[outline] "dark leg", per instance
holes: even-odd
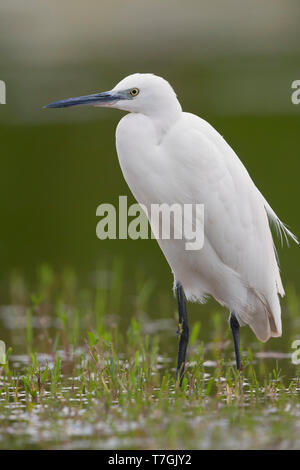
[[[234,312],[231,312],[229,321],[232,332],[234,343],[236,361],[236,365],[238,370],[240,371],[242,370],[241,363],[240,349],[239,332],[240,327],[238,321]]]
[[[182,287],[180,283],[177,283],[176,288],[177,297],[178,303],[179,321],[178,330],[177,332],[179,336],[178,358],[177,362],[176,379],[178,383],[178,380],[181,386],[184,374],[185,365],[186,353],[189,337],[189,330],[186,309],[186,301],[184,292]]]

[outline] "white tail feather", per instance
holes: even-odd
[[[289,245],[289,241],[288,237],[290,237],[295,243],[299,244],[298,238],[290,231],[287,227],[278,217],[266,200],[263,198],[265,208],[268,216],[271,222],[274,224],[277,235],[280,237],[281,243],[283,246],[283,236],[287,244],[288,247]]]

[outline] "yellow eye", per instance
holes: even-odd
[[[130,95],[134,97],[138,95],[139,93],[139,89],[135,88],[131,89],[129,93],[130,93]]]

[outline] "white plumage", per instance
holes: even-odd
[[[204,224],[205,242],[201,251],[186,251],[182,240],[157,240],[174,274],[175,281],[180,282],[189,300],[203,302],[207,295],[211,295],[222,305],[235,312],[240,324],[248,324],[260,340],[265,341],[272,336],[280,336],[282,331],[281,322],[281,312],[278,294],[285,295],[281,280],[267,214],[284,233],[297,240],[278,219],[253,182],[241,161],[219,133],[206,121],[192,114],[183,112],[174,92],[168,83],[160,77],[148,74],[135,74],[124,79],[114,90],[138,87],[139,95],[133,103],[123,104],[119,108],[134,112],[123,117],[118,126],[116,134],[116,143],[120,164],[125,178],[137,201],[148,207],[152,203],[203,203],[205,210]]]
[[[278,295],[284,294],[268,219],[273,222],[280,236],[289,236],[298,243],[297,239],[282,223],[254,184],[247,171],[235,153],[222,137],[209,123],[197,116],[183,111],[174,91],[166,80],[151,74],[135,74],[125,78],[112,91],[59,101],[46,106],[51,108],[90,104],[97,106],[108,106],[131,112],[119,122],[116,134],[116,145],[120,163],[125,179],[138,202],[146,206],[149,214],[151,204],[204,204],[204,247],[198,251],[186,251],[184,239],[157,240],[174,274],[175,286],[182,286],[186,297],[193,301],[204,302],[207,295],[211,295],[222,305],[226,306],[233,314],[231,326],[233,330],[238,369],[240,365],[238,338],[238,327],[235,323],[234,316],[240,325],[248,324],[260,340],[265,341],[272,336],[280,336],[282,331],[280,305]],[[179,311],[184,323],[185,334],[179,349],[178,371],[182,370],[188,338],[187,319],[181,293],[178,291]],[[152,226],[153,232],[158,233],[158,227]]]

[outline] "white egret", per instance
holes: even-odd
[[[130,112],[119,121],[116,133],[116,147],[123,174],[136,200],[147,207],[153,203],[182,204],[199,203],[204,204],[204,247],[197,251],[186,251],[183,239],[157,240],[174,274],[174,287],[178,298],[180,340],[178,352],[177,377],[182,383],[189,333],[185,300],[204,302],[209,294],[230,311],[229,321],[233,336],[237,368],[241,370],[241,362],[239,342],[239,327],[247,323],[262,342],[272,337],[280,336],[282,332],[280,303],[278,295],[283,296],[284,292],[277,262],[269,221],[273,222],[280,236],[289,236],[298,243],[296,238],[279,219],[255,185],[241,161],[219,133],[206,121],[195,115],[183,111],[174,91],[166,80],[152,74],[134,74],[125,78],[110,91],[91,95],[68,99],[49,104],[49,109],[79,105],[109,106]]]

